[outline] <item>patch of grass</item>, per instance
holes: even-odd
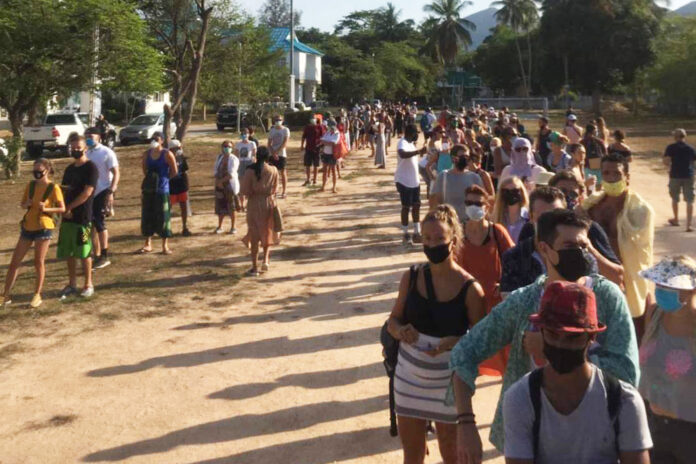
[[[384,180],[382,181],[378,181],[376,185],[379,187],[389,187],[394,185],[394,182],[390,180]]]
[[[109,312],[101,312],[97,314],[98,319],[102,320],[103,321],[112,321],[116,320],[121,319],[121,315],[115,313]]]
[[[311,185],[306,186],[307,191],[306,189],[302,194],[303,198],[306,198],[317,193],[319,193],[319,186],[313,184]]]
[[[79,416],[72,414],[68,414],[66,415],[56,415],[44,422],[36,423],[38,422],[32,422],[28,424],[26,428],[29,430],[39,430],[44,428],[57,427],[67,425],[75,421]]]
[[[342,180],[348,181],[352,181],[361,177],[363,177],[371,174],[372,170],[367,169],[363,168],[361,168],[342,176]]]

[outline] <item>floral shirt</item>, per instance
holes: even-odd
[[[530,357],[523,347],[523,336],[530,324],[527,317],[536,312],[548,278],[544,274],[533,283],[515,291],[461,338],[452,351],[449,367],[474,391],[479,364],[510,343],[509,359],[503,378],[502,388],[490,434],[490,442],[502,452],[504,435],[502,411],[502,399],[505,392],[511,385],[532,370]],[[606,370],[618,378],[636,386],[640,376],[637,344],[631,316],[624,296],[617,285],[594,273],[591,277],[597,303],[598,320],[607,325],[607,330],[597,335],[598,346],[591,348],[589,357],[594,364]],[[451,385],[447,397],[447,403],[455,401]]]

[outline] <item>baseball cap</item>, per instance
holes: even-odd
[[[567,119],[571,121],[575,121],[577,120],[577,116],[576,115],[571,113],[571,114],[567,116]]]
[[[89,128],[85,130],[85,135],[100,135],[100,132],[98,128],[96,127],[89,127]]]
[[[596,306],[596,300],[594,292],[583,285],[571,282],[558,281],[550,284],[545,290],[541,300],[539,312],[529,316],[529,320],[538,328],[545,328],[561,332],[578,333],[598,333],[606,330],[606,326],[598,322]]]

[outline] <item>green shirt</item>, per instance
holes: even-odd
[[[523,335],[530,325],[528,317],[537,311],[547,278],[544,274],[533,283],[510,294],[506,300],[493,308],[491,312],[462,337],[451,352],[450,367],[474,392],[479,364],[509,344],[510,350],[508,362],[503,378],[502,388],[490,434],[490,442],[502,452],[504,435],[502,411],[502,399],[505,392],[511,385],[532,370],[530,357],[523,347]],[[598,319],[607,326],[607,330],[597,335],[599,346],[590,350],[590,359],[593,363],[636,387],[640,376],[636,337],[632,320],[625,297],[618,286],[601,276],[592,274],[592,286],[596,296]],[[454,400],[453,390],[451,385],[447,397],[448,404]]]

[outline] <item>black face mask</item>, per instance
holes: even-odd
[[[33,171],[33,174],[34,178],[38,180],[42,178],[46,173],[46,171]]]
[[[589,275],[592,269],[594,258],[584,248],[570,248],[555,251],[559,254],[559,262],[554,266],[561,276],[566,280],[571,282],[575,282],[581,277]]]
[[[78,159],[81,158],[84,152],[83,150],[75,149],[71,149],[70,153],[71,155],[74,159]]]
[[[543,352],[551,367],[559,374],[568,374],[575,370],[585,362],[585,348],[577,349],[570,349],[560,348],[549,344],[544,340]]]
[[[502,189],[502,195],[503,201],[509,206],[511,206],[522,202],[522,197],[521,193],[518,188],[517,190]]]
[[[431,247],[423,244],[423,249],[424,253],[430,262],[434,264],[439,264],[446,260],[451,254],[450,247],[451,242]]]

